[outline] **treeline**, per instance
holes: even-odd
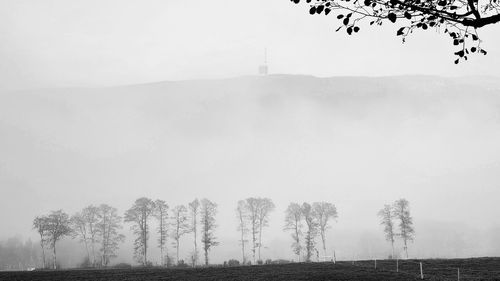
[[[86,267],[107,267],[126,237],[120,233],[124,223],[130,224],[134,235],[134,259],[143,266],[151,266],[152,262],[148,258],[149,238],[152,231],[156,233],[157,239],[153,244],[160,249],[160,266],[198,266],[202,254],[205,266],[209,264],[209,252],[219,244],[215,235],[216,225],[217,204],[207,199],[196,199],[185,205],[177,205],[171,208],[164,200],[154,200],[144,197],[136,200],[132,206],[121,217],[116,208],[105,204],[88,206],[71,216],[61,210],[53,211],[47,215],[35,217],[33,224],[39,235],[43,267],[57,268],[57,242],[66,237],[77,239],[83,244],[86,252]],[[314,256],[319,260],[321,250],[327,257],[327,232],[331,227],[332,222],[338,218],[337,208],[334,204],[327,202],[315,202],[311,204],[306,202],[300,204],[291,202],[285,212],[284,230],[291,232],[292,243],[291,247],[299,261],[311,262]],[[242,264],[262,264],[261,250],[265,243],[264,229],[269,226],[269,216],[276,209],[274,204],[270,198],[251,197],[237,202],[236,209],[237,226],[242,257]],[[403,198],[390,205],[386,205],[379,213],[387,240],[391,242],[394,256],[394,240],[401,237],[404,243],[404,250],[408,252],[407,243],[413,240],[414,231],[409,210],[409,202]],[[188,234],[192,235],[192,249],[187,263],[179,257],[181,238]],[[169,242],[176,251],[172,254],[167,251]],[[399,232],[396,233],[395,219],[399,221]],[[52,262],[47,261],[48,252],[52,253]],[[151,225],[151,221],[155,222],[155,229]]]
[[[136,200],[131,208],[126,211],[123,217],[119,215],[117,209],[106,204],[102,204],[98,206],[91,205],[70,216],[62,210],[53,211],[46,215],[36,217],[33,222],[33,227],[39,235],[43,267],[57,269],[57,244],[61,239],[68,237],[79,240],[84,246],[87,254],[85,267],[107,267],[110,263],[111,259],[116,257],[116,253],[126,237],[119,232],[123,227],[123,223],[129,223],[135,236],[134,245],[134,259],[139,263],[145,266],[153,265],[148,259],[149,238],[151,231],[150,221],[154,219],[158,222],[155,230],[158,235],[157,245],[160,249],[162,266],[173,264],[170,254],[166,253],[168,237],[172,239],[173,246],[176,250],[176,261],[178,265],[185,262],[179,258],[180,238],[186,234],[194,232],[194,247],[191,259],[192,266],[197,266],[199,253],[198,248],[198,238],[201,243],[205,258],[205,264],[208,265],[209,259],[209,250],[218,244],[214,232],[216,227],[215,218],[217,211],[217,204],[207,199],[200,200],[196,199],[187,205],[177,205],[169,213],[169,207],[164,200],[152,200],[144,197]],[[48,250],[52,253],[52,263],[47,260]],[[201,236],[197,236],[199,229]]]

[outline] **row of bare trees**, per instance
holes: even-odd
[[[190,258],[191,266],[197,266],[200,256],[198,242],[201,242],[205,265],[209,265],[209,251],[218,244],[215,234],[217,204],[207,199],[196,199],[185,205],[178,205],[171,209],[165,201],[142,197],[136,200],[132,206],[126,211],[123,219],[118,214],[117,209],[105,204],[85,207],[71,217],[61,210],[54,211],[47,215],[36,217],[33,224],[39,235],[44,267],[48,265],[46,258],[46,249],[51,249],[53,254],[52,267],[57,268],[56,251],[56,243],[66,236],[77,238],[84,244],[89,265],[93,267],[106,267],[126,237],[118,232],[122,227],[122,221],[132,224],[131,229],[135,235],[134,246],[134,257],[136,261],[145,266],[152,264],[148,260],[148,251],[152,220],[156,221],[157,245],[160,250],[160,261],[163,266],[170,262],[170,257],[167,251],[168,239],[171,238],[177,264],[181,262],[179,255],[181,238],[187,234],[193,234],[193,247]],[[323,255],[327,256],[326,235],[332,223],[338,216],[337,210],[334,204],[327,202],[315,202],[311,204],[304,201],[304,204],[290,203],[285,213],[284,231],[290,231],[293,241],[291,246],[299,261],[311,261],[315,252],[319,259],[319,252],[316,240],[320,239]],[[249,245],[253,263],[261,259],[261,250],[263,246],[263,233],[265,228],[269,226],[269,217],[275,206],[270,198],[251,197],[238,201],[236,210],[243,264],[248,263],[247,250]],[[394,258],[394,244],[397,237],[402,239],[407,258],[408,256],[408,243],[414,239],[413,219],[410,215],[409,202],[405,199],[400,199],[389,205],[385,205],[379,213],[386,237],[391,244]],[[395,228],[398,221],[399,233]]]
[[[215,236],[217,204],[207,199],[200,200],[196,199],[186,205],[177,205],[171,211],[172,214],[169,217],[169,207],[164,200],[158,200],[154,201],[148,198],[143,197],[136,200],[132,207],[125,212],[125,222],[133,223],[131,228],[136,237],[134,244],[134,256],[137,261],[145,266],[150,264],[147,254],[150,229],[150,219],[155,219],[157,222],[158,247],[160,250],[160,260],[162,266],[166,265],[170,259],[167,250],[167,241],[169,236],[173,239],[172,244],[176,251],[176,262],[180,262],[179,254],[181,237],[189,233],[193,233],[193,250],[191,256],[191,265],[196,266],[199,260],[198,239],[198,231],[201,230],[201,242],[205,259],[205,265],[209,265],[209,253],[212,248],[218,244]]]
[[[199,257],[198,239],[201,243],[205,258],[205,264],[208,265],[209,259],[209,251],[218,244],[214,231],[217,226],[215,218],[217,211],[217,204],[207,199],[195,199],[187,205],[179,205],[174,207],[169,215],[169,207],[164,200],[153,200],[143,197],[136,200],[132,206],[125,213],[123,219],[118,213],[117,209],[106,204],[102,204],[98,206],[91,205],[84,208],[70,217],[67,213],[61,210],[53,211],[46,215],[36,217],[33,222],[33,228],[39,233],[42,256],[43,268],[49,268],[46,251],[52,250],[52,263],[50,267],[57,269],[57,242],[66,237],[77,238],[84,245],[88,262],[87,266],[96,267],[105,267],[109,265],[111,259],[115,257],[120,244],[124,241],[125,236],[119,232],[123,227],[121,222],[132,223],[131,229],[135,235],[134,246],[134,259],[144,266],[152,264],[148,261],[148,252],[150,231],[152,219],[156,220],[158,237],[157,244],[160,251],[161,264],[165,266],[170,259],[167,252],[167,240],[171,236],[173,246],[176,250],[176,260],[179,264],[180,239],[186,234],[193,233],[193,252],[191,256],[191,262],[193,266],[197,265]],[[201,240],[197,234],[201,229]]]
[[[117,233],[122,228],[121,223],[122,219],[118,214],[117,209],[106,204],[102,204],[98,206],[92,205],[85,208],[70,217],[68,214],[61,210],[53,211],[50,214],[36,217],[33,222],[33,227],[38,233],[40,237],[40,243],[42,254],[43,267],[46,268],[50,266],[46,258],[46,249],[52,249],[52,268],[57,269],[57,242],[68,236],[79,239],[84,244],[89,265],[94,267],[107,266],[112,258],[115,257],[120,243],[124,241],[124,235]]]
[[[301,205],[297,203],[290,203],[285,213],[285,224],[284,229],[293,233],[291,234],[293,241],[292,246],[291,246],[299,261],[302,260],[309,262],[311,259],[315,251],[319,257],[319,252],[316,248],[316,238],[319,236],[321,240],[323,253],[326,257],[326,235],[327,231],[330,227],[330,222],[338,217],[337,209],[334,204],[326,202],[314,202],[312,205],[306,202]]]
[[[403,249],[406,254],[406,258],[408,258],[408,243],[414,240],[414,236],[415,232],[413,226],[413,218],[411,218],[409,201],[403,198],[396,201],[392,204],[387,204],[377,213],[381,220],[380,222],[384,227],[385,239],[391,243],[392,254],[390,258],[395,258],[394,245],[396,238],[400,238],[403,243]]]

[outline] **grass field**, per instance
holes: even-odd
[[[292,264],[234,267],[219,267],[188,269],[160,269],[156,268],[148,269],[141,268],[127,269],[87,270],[38,271],[28,272],[0,272],[0,280],[37,281],[57,281],[62,280],[77,281],[105,281],[178,280],[211,280],[215,281],[230,280],[253,280],[260,281],[267,280],[288,281],[297,280],[320,281],[334,280],[343,281],[369,281],[382,280],[386,281],[409,280],[420,280],[420,263],[421,261],[425,280],[458,280],[458,269],[460,269],[460,280],[500,280],[500,258],[478,258],[476,259],[430,260],[405,260],[399,262],[399,272],[396,272],[396,262],[392,260],[377,261],[377,270],[374,261],[340,262],[336,264],[330,263],[296,263]]]

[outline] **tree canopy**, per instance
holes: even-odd
[[[380,26],[387,22],[399,25],[395,35],[402,37],[404,43],[407,36],[418,30],[433,30],[447,34],[451,39],[453,44],[459,48],[455,53],[457,57],[454,63],[458,63],[462,60],[467,60],[469,54],[474,53],[488,54],[482,47],[477,30],[488,25],[494,24],[500,21],[500,0],[494,0],[364,0],[302,0],[310,4],[309,11],[310,15],[321,14],[328,15],[334,13],[341,24],[337,31],[344,30],[350,35],[360,31],[360,25],[364,22],[374,25]],[[301,0],[290,0],[298,5]]]

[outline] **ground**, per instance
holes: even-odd
[[[279,281],[292,281],[296,280],[313,281],[379,281],[420,280],[420,262],[422,262],[422,267],[425,280],[458,280],[458,271],[460,271],[460,281],[472,280],[476,281],[481,280],[500,280],[500,258],[477,258],[475,259],[417,260],[406,260],[398,261],[398,267],[395,260],[387,260],[377,261],[377,269],[374,260],[350,262],[339,262],[335,264],[330,262],[318,263],[294,263],[290,264],[234,267],[216,267],[192,269],[164,269],[154,268],[146,269],[142,268],[124,269],[90,270],[35,271],[31,272],[0,272],[0,280],[25,281],[57,281],[61,280],[76,281],[102,281],[111,281],[174,280],[179,281],[183,280],[232,281],[244,281],[249,280],[262,281],[266,280]]]

